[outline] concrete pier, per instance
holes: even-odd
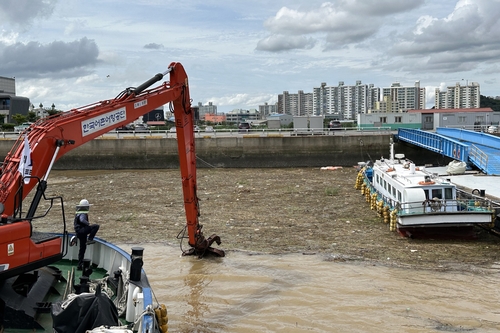
[[[389,156],[389,144],[391,135],[370,135],[362,132],[360,135],[298,136],[268,137],[250,136],[230,137],[201,137],[196,139],[195,146],[197,158],[197,167],[247,168],[308,167],[335,166],[354,166],[359,162]],[[54,168],[59,170],[72,169],[145,169],[178,168],[177,139],[148,136],[133,138],[99,138],[80,146],[63,156],[55,163]],[[437,165],[441,164],[442,156],[399,142],[396,146],[396,152],[402,153],[419,164],[431,163]],[[0,140],[0,155],[3,159],[13,146],[14,140]]]

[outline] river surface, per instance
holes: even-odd
[[[144,248],[144,267],[158,302],[167,305],[170,332],[357,332],[498,332],[500,325],[500,263],[488,270],[475,273],[404,269],[358,262],[341,262],[329,261],[327,255],[304,255],[300,254],[278,255],[252,255],[241,252],[228,252],[224,258],[211,258],[181,257],[179,248],[161,244],[141,244]],[[119,245],[126,250],[130,250],[131,245]]]

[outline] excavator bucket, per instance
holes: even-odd
[[[222,244],[219,236],[213,233],[209,238],[205,238],[201,230],[203,225],[199,225],[196,235],[197,242],[195,246],[193,246],[188,250],[183,252],[182,256],[195,255],[200,258],[211,255],[219,257],[225,257],[225,251],[212,247],[212,245],[214,242],[218,245]]]

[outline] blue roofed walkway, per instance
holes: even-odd
[[[461,129],[447,128],[438,128],[436,133],[414,129],[400,128],[398,131],[398,138],[403,141],[410,143],[457,160],[472,164],[488,175],[500,175],[500,138],[489,134]]]

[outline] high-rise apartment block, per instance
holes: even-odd
[[[298,94],[291,94],[286,91],[282,94],[278,95],[278,113],[288,114],[298,116],[312,115],[319,116],[327,116],[342,120],[355,119],[357,113],[365,112],[373,106],[378,101],[380,94],[380,90],[372,85],[374,84],[367,85],[357,81],[355,86],[347,86],[341,81],[338,86],[332,87],[323,82],[320,87],[313,88],[312,94],[299,91]]]
[[[426,97],[425,88],[420,88],[420,81],[416,81],[414,86],[401,86],[400,83],[394,83],[389,87],[382,89],[382,97],[388,97],[384,100],[386,101],[398,102],[398,107],[401,112],[406,112],[409,110],[421,109],[425,109],[426,101]]]
[[[266,117],[269,115],[277,113],[277,104],[270,104],[266,103],[262,105],[259,105],[259,112],[261,116],[265,118]]]
[[[210,102],[207,105],[203,105],[200,101],[198,104],[199,119],[205,119],[205,115],[208,114],[212,114],[216,115],[217,113],[217,106]]]
[[[346,86],[343,81],[339,82],[338,86],[330,87],[323,83],[317,88],[313,88],[314,102],[314,115],[328,115],[341,120],[349,120],[356,119],[356,114],[365,112],[369,109],[373,107],[374,103],[378,101],[380,94],[380,90],[375,88],[373,84],[367,85],[358,80],[354,86]]]
[[[278,113],[291,115],[298,116],[313,115],[313,93],[305,93],[300,89],[297,94],[291,94],[287,91],[284,91],[283,94],[278,94]]]
[[[420,86],[420,81],[415,81],[413,86],[403,86],[398,82],[392,83],[390,87],[382,88],[376,87],[372,84],[363,84],[358,80],[355,85],[345,85],[343,81],[339,82],[337,86],[329,86],[324,82],[318,87],[314,87],[312,93],[305,93],[300,89],[297,94],[286,91],[278,95],[278,102],[274,105],[259,105],[259,112],[264,117],[272,113],[285,114],[293,116],[323,116],[330,119],[347,120],[356,120],[358,114],[373,113],[404,113],[410,110],[422,110],[426,108],[426,89]],[[468,83],[463,87],[458,82],[455,86],[449,87],[443,93],[437,88],[435,92],[435,109],[460,108],[480,108],[480,88],[477,82]]]
[[[480,85],[476,82],[469,83],[467,82],[466,86],[461,86],[459,81],[455,86],[451,86],[447,87],[446,91],[441,92],[439,88],[435,88],[435,109],[452,109],[475,108],[480,108]]]

